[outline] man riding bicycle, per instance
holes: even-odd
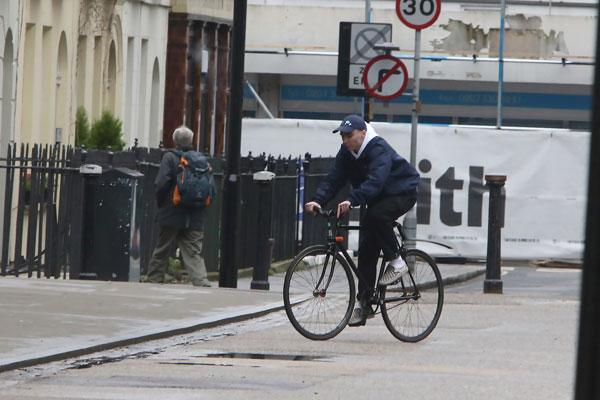
[[[349,181],[353,188],[348,197],[337,206],[337,217],[343,216],[352,207],[366,205],[367,209],[361,221],[362,233],[359,245],[358,270],[369,286],[359,282],[358,299],[360,304],[353,310],[348,326],[364,326],[367,318],[372,316],[373,312],[368,302],[372,290],[375,285],[377,262],[381,250],[385,259],[389,262],[379,282],[380,285],[388,285],[397,281],[408,272],[408,267],[401,257],[393,229],[394,222],[413,207],[417,198],[417,186],[420,178],[418,172],[402,157],[358,115],[348,115],[342,121],[340,125],[333,133],[339,132],[343,143],[336,156],[334,164],[328,174],[320,184],[313,199],[305,205],[305,211],[312,213],[333,198],[338,191]]]

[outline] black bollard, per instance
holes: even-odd
[[[253,175],[253,180],[259,186],[258,211],[258,225],[257,240],[258,246],[257,263],[253,270],[253,278],[251,284],[251,289],[269,290],[268,273],[270,267],[273,241],[271,237],[272,196],[274,173],[269,171],[259,171]]]
[[[489,207],[488,230],[487,256],[486,265],[486,275],[484,283],[484,293],[503,294],[503,283],[501,279],[501,267],[500,263],[501,257],[501,211],[502,206],[501,199],[501,191],[506,181],[506,176],[502,175],[485,175],[486,184],[489,189]]]

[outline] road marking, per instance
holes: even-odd
[[[540,272],[559,273],[581,273],[581,269],[553,268],[538,268],[537,267],[536,272]]]
[[[513,267],[502,267],[501,270],[501,274],[502,276],[506,275],[511,272],[514,271],[515,268]]]

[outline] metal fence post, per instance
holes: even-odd
[[[2,250],[0,261],[1,276],[6,276],[9,261],[9,252],[11,228],[12,210],[13,188],[15,172],[16,160],[15,162],[17,145],[15,144],[9,144],[7,153],[6,168],[6,181],[4,211]]]
[[[251,289],[269,290],[268,271],[270,266],[273,243],[271,236],[272,202],[273,181],[275,173],[268,171],[260,171],[253,174],[253,180],[259,186],[258,211],[258,234],[257,232],[258,246],[257,263],[253,270],[253,279],[251,283]]]
[[[503,284],[501,278],[501,268],[500,264],[501,254],[501,190],[506,181],[506,176],[502,175],[485,175],[486,184],[489,188],[489,207],[488,230],[487,256],[486,263],[486,275],[484,283],[484,293],[502,294],[503,290]]]

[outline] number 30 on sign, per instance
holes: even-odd
[[[407,26],[416,30],[420,30],[428,27],[434,23],[439,16],[441,9],[441,0],[396,0],[396,12],[400,20]]]

